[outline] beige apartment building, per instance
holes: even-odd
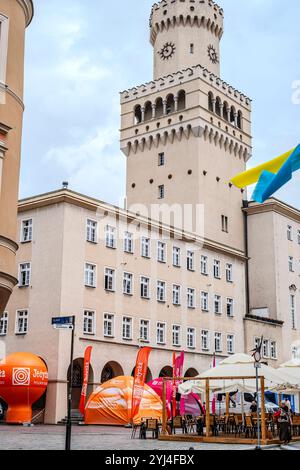
[[[223,32],[224,11],[210,0],[199,1],[165,0],[153,6],[150,22],[150,40],[154,50],[154,74],[152,82],[121,92],[121,147],[127,162],[127,186],[125,208],[121,209],[72,191],[66,185],[60,190],[26,199],[19,203],[19,250],[17,256],[19,282],[0,322],[0,333],[8,351],[30,351],[42,357],[48,366],[50,380],[47,394],[38,406],[45,409],[45,423],[56,423],[66,415],[70,343],[70,331],[54,330],[51,325],[51,317],[76,315],[73,403],[74,411],[78,408],[83,372],[83,357],[86,346],[93,345],[89,383],[89,392],[99,384],[115,376],[132,374],[138,348],[144,345],[152,346],[147,379],[172,375],[172,352],[185,351],[185,376],[194,376],[211,366],[214,353],[218,361],[236,352],[250,352],[264,334],[263,356],[274,367],[298,354],[299,318],[297,307],[299,300],[300,225],[299,212],[273,199],[262,205],[247,203],[247,193],[230,185],[230,177],[244,170],[251,156],[251,99],[220,79],[220,42]]]
[[[17,284],[16,265],[15,255],[18,247],[16,240],[17,220],[17,211],[19,184],[19,174],[22,130],[22,122],[24,109],[23,96],[24,74],[24,52],[25,30],[32,20],[33,14],[33,5],[31,0],[0,0],[0,314],[2,314],[15,285]]]

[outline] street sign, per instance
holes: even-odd
[[[74,317],[70,316],[71,317],[56,317],[52,318],[52,326],[56,329],[72,329],[73,327],[74,321]]]
[[[55,329],[73,329],[73,325],[69,324],[63,324],[59,325],[58,323],[58,325],[54,324],[53,327]]]
[[[261,367],[261,363],[259,362],[255,362],[254,366],[256,369],[260,369]]]

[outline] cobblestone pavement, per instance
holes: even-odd
[[[139,439],[131,440],[131,430],[123,428],[94,426],[84,427],[73,426],[72,431],[72,449],[77,450],[188,450],[191,446],[196,450],[250,450],[255,448],[252,446],[189,443],[162,442],[149,439],[140,441]],[[64,450],[65,428],[58,426],[35,426],[31,428],[8,426],[0,426],[0,450]],[[300,450],[300,443],[291,445],[288,450]]]

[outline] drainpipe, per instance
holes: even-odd
[[[248,235],[248,215],[246,210],[243,210],[244,224],[244,241],[246,261],[245,266],[245,285],[246,307],[246,315],[250,313],[250,304],[249,283],[249,256]],[[243,200],[243,209],[247,209],[249,206],[249,204],[248,200]]]

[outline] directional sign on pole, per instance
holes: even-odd
[[[74,319],[74,317],[70,316],[72,317],[56,317],[52,318],[52,326],[56,329],[73,329]]]

